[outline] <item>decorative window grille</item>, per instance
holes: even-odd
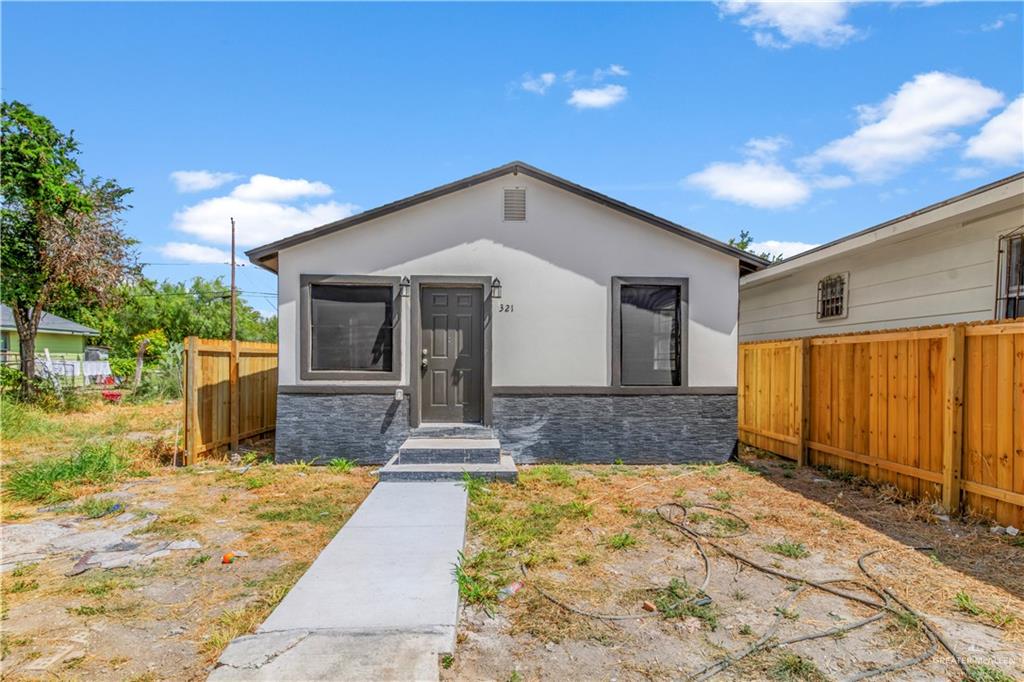
[[[998,284],[996,304],[996,317],[1003,319],[1009,319],[1024,317],[1024,228],[1020,228],[1015,232],[1000,238]]]
[[[846,317],[847,313],[847,303],[848,275],[845,273],[829,275],[818,282],[817,300],[817,319],[822,320]]]

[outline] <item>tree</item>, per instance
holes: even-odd
[[[2,214],[0,218],[0,266],[3,276],[0,297],[12,310],[20,341],[20,366],[25,379],[23,393],[31,394],[35,372],[35,338],[44,309],[71,298],[85,305],[106,305],[116,296],[118,285],[138,272],[130,238],[121,231],[121,213],[125,210],[124,197],[132,191],[111,180],[86,179],[77,159],[80,150],[72,134],[61,133],[51,122],[22,103],[15,101],[1,103],[2,125],[0,179]]]
[[[782,253],[773,253],[765,251],[759,253],[750,248],[753,241],[753,238],[748,230],[741,230],[739,236],[729,239],[728,244],[735,247],[753,254],[771,263],[775,263],[784,259]]]
[[[152,354],[147,351],[147,357],[155,357],[161,347],[180,342],[186,337],[192,335],[208,338],[230,338],[230,288],[219,278],[209,280],[197,277],[187,283],[158,282],[148,279],[142,279],[122,286],[119,295],[119,305],[112,307],[77,308],[75,319],[100,331],[100,342],[110,348],[112,357],[134,359],[141,339],[157,340]],[[275,341],[277,332],[276,317],[266,318],[240,298],[237,305],[238,339],[254,341]]]

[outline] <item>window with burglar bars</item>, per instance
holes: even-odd
[[[996,316],[1003,319],[1011,319],[1024,316],[1024,232],[1022,228],[1015,233],[1000,238],[999,261],[999,284],[996,303]]]
[[[821,320],[846,317],[846,302],[847,274],[832,274],[819,281],[817,299],[817,319]]]

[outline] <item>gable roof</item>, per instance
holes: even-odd
[[[741,286],[768,281],[853,250],[875,245],[883,240],[908,232],[932,226],[938,221],[982,210],[990,211],[994,208],[1020,205],[1024,196],[1024,171],[986,184],[881,223],[852,233],[774,263],[758,272],[751,273],[741,281]]]
[[[70,334],[88,336],[99,336],[99,331],[70,320],[48,313],[44,311],[38,327],[39,332]],[[0,328],[7,330],[17,329],[12,311],[6,304],[0,304]]]
[[[449,194],[507,175],[522,174],[544,182],[680,236],[688,238],[702,245],[739,259],[743,273],[755,271],[767,266],[767,262],[759,257],[668,220],[557,176],[520,161],[514,161],[498,167],[365,211],[349,217],[311,229],[247,251],[246,254],[253,263],[276,273],[276,258],[279,251]]]

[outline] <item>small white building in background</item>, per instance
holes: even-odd
[[[1024,317],[1024,173],[1020,173],[815,248],[740,278],[739,338],[741,342],[953,323]]]
[[[735,445],[738,278],[767,264],[758,257],[521,162],[514,162],[249,251],[251,261],[278,274],[279,376],[276,445],[277,461],[355,459],[365,463],[387,461],[407,438],[430,429],[490,429],[517,461],[661,462],[727,459]]]

